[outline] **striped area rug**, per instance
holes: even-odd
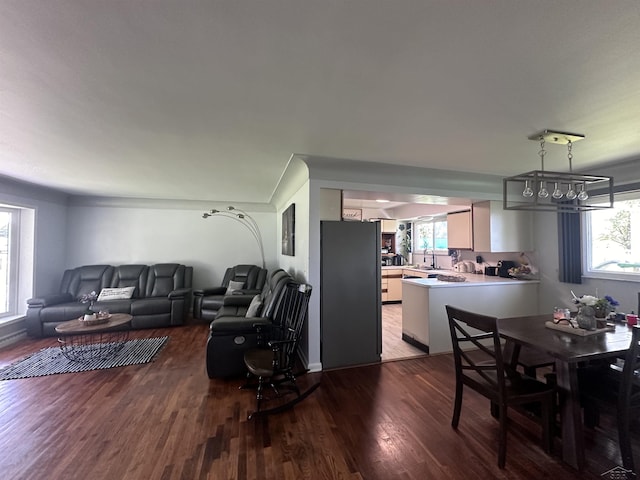
[[[0,370],[0,380],[6,380],[19,379],[65,373],[72,373],[93,370],[104,369],[151,362],[168,341],[169,336],[141,339],[127,340],[123,347],[112,359],[96,359],[83,362],[69,361],[62,353],[59,347],[51,347],[43,349],[36,353],[14,363]]]

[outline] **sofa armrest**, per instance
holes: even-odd
[[[28,308],[42,308],[54,305],[71,302],[74,299],[70,293],[65,293],[63,294],[56,294],[48,295],[40,297],[35,297],[27,300]]]
[[[248,306],[256,294],[251,294],[249,295],[232,295],[224,296],[223,301],[223,306]]]
[[[189,296],[192,292],[192,289],[190,288],[181,288],[183,289],[178,289],[170,292],[167,296],[171,299],[182,298]]]
[[[246,295],[252,296],[252,297],[261,293],[261,290],[257,289],[246,289],[242,290],[236,290],[232,292],[232,295],[243,295],[248,296]]]
[[[211,288],[194,290],[193,293],[194,296],[221,295],[225,295],[227,288],[225,287],[213,287]]]

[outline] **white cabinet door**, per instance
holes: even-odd
[[[532,221],[531,212],[525,211],[504,210],[500,201],[487,201],[473,204],[473,249],[477,252],[512,252],[533,251]]]
[[[447,224],[448,248],[457,249],[473,249],[472,216],[471,211],[464,211],[462,212],[451,213],[447,215]]]
[[[381,229],[382,233],[391,233],[395,234],[396,232],[396,220],[382,219]]]

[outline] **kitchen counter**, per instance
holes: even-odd
[[[451,305],[464,310],[499,317],[511,317],[538,314],[539,280],[521,280],[467,273],[460,273],[440,270],[434,272],[465,277],[466,282],[448,282],[430,278],[402,279],[402,338],[409,343],[431,354],[451,352],[452,348],[445,305]]]
[[[480,274],[466,273],[462,273],[439,270],[427,271],[433,273],[450,276],[458,276],[466,278],[464,282],[451,282],[438,280],[437,278],[428,278],[406,279],[402,280],[403,284],[409,283],[413,285],[420,286],[426,288],[439,288],[468,287],[477,286],[498,285],[503,286],[511,284],[531,283],[538,284],[540,280],[522,280],[511,278],[506,278],[495,276],[488,276]]]

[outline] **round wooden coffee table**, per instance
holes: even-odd
[[[114,357],[123,347],[129,336],[129,329],[120,330],[119,328],[131,322],[132,316],[128,314],[111,314],[107,322],[98,324],[88,325],[79,318],[61,323],[54,328],[60,335],[58,342],[63,355],[70,360],[84,362],[96,359],[105,359]]]

